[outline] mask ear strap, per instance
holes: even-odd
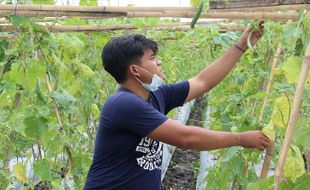
[[[147,70],[137,65],[134,65],[141,69],[147,72],[152,75],[154,75],[154,74]]]
[[[134,77],[135,79],[142,84],[141,80],[139,80],[135,75]]]

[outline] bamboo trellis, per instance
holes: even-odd
[[[194,8],[186,7],[119,7],[93,7],[69,6],[47,5],[0,5],[0,16],[17,15],[27,16],[34,17],[39,16],[48,17],[57,17],[66,16],[71,17],[75,16],[84,17],[106,18],[115,17],[169,17],[188,18],[192,18],[195,14]],[[209,12],[202,14],[200,18],[208,18],[215,19],[213,18],[224,19],[261,19],[284,20],[294,20],[298,19],[298,12],[249,12],[217,12],[209,11]]]
[[[45,31],[47,28],[49,31],[56,32],[90,32],[103,31],[124,30],[128,30],[139,29],[139,27],[133,24],[120,24],[116,25],[80,25],[82,26],[76,25],[43,25],[42,30],[40,31]],[[144,27],[149,27],[149,29],[155,28],[157,29],[169,27],[174,27],[174,28],[183,30],[184,29],[189,29],[190,23],[190,22],[175,22],[170,23],[162,23],[158,24],[155,26],[146,26]],[[245,29],[245,25],[220,25],[219,31],[241,31]],[[20,30],[24,30],[21,28],[16,28],[15,26],[11,25],[0,25],[0,32],[12,32]],[[201,25],[210,23],[214,23],[214,20],[213,22],[203,21],[204,22],[199,22],[197,26],[199,27]]]

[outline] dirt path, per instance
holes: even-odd
[[[199,151],[184,150],[177,148],[173,156],[169,167],[166,173],[166,175],[163,181],[161,190],[196,190],[196,184],[197,176],[195,176],[195,166],[199,158]],[[201,98],[197,98],[195,103],[190,114],[187,124],[188,125],[202,126],[202,123],[204,111],[204,97],[199,97]]]

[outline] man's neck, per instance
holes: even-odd
[[[149,91],[144,88],[138,81],[129,80],[128,79],[125,83],[121,84],[121,87],[125,88],[131,91],[141,97],[145,100],[147,100],[149,96]]]

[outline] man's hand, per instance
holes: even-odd
[[[247,39],[248,37],[251,33],[251,36],[250,41],[252,46],[254,46],[257,42],[262,36],[262,34],[264,27],[264,21],[260,21],[259,26],[259,31],[257,31],[252,32],[252,30],[253,29],[249,26],[245,29],[241,36],[239,41],[236,44],[244,50],[248,48],[247,43]]]
[[[269,139],[263,132],[259,131],[251,131],[247,132],[243,132],[238,134],[240,138],[239,137],[240,144],[242,147],[247,148],[256,148],[262,151],[263,150],[270,146],[271,142]]]
[[[185,102],[187,102],[202,95],[204,93],[209,91],[225,78],[225,76],[229,73],[241,56],[242,56],[243,52],[239,50],[235,47],[232,47],[225,52],[222,56],[213,63],[209,65],[199,73],[195,76],[193,78],[189,79],[189,83],[190,87],[188,95]],[[252,32],[252,29],[248,26],[243,33],[240,39],[236,44],[237,45],[244,50],[247,49],[247,39],[251,32],[252,33],[250,39],[252,47],[261,37],[263,35],[259,32]],[[262,31],[264,27],[263,24],[265,22],[260,22],[257,28],[259,28],[259,31]]]

